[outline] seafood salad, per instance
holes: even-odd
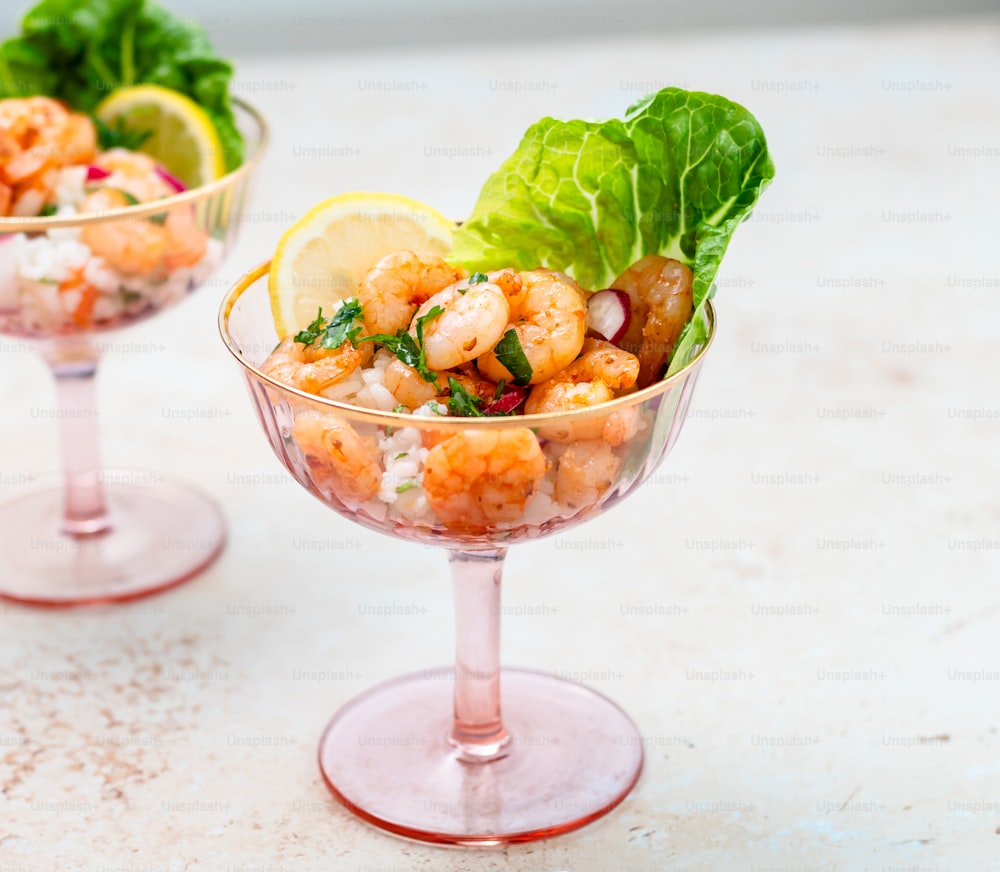
[[[13,311],[24,332],[56,332],[113,323],[166,305],[187,292],[215,268],[220,255],[218,244],[197,224],[193,207],[184,203],[143,218],[115,220],[49,230],[38,234],[14,233],[0,240],[0,312]],[[98,151],[94,124],[88,116],[71,111],[48,97],[0,99],[0,214],[21,217],[45,215],[66,216],[106,211],[165,198],[183,190],[183,185],[149,155],[119,147]]]
[[[86,15],[64,0],[45,0],[24,16],[21,35],[0,44],[0,326],[7,332],[36,336],[114,326],[169,305],[197,286],[217,267],[223,249],[195,202],[165,203],[163,210],[146,208],[133,218],[127,209],[168,199],[214,180],[239,163],[242,145],[228,105],[228,66],[221,59],[213,70],[208,56],[201,58],[202,76],[212,74],[222,83],[223,97],[201,99],[203,81],[183,74],[195,44],[207,52],[203,33],[142,0],[130,0],[96,7]],[[106,220],[87,220],[113,211]]]
[[[361,282],[358,297],[342,300],[326,319],[321,312],[306,329],[282,341],[259,368],[264,374],[302,391],[360,407],[429,417],[547,415],[595,406],[651,384],[663,370],[693,308],[692,271],[679,262],[653,254],[642,259],[617,278],[613,292],[621,317],[607,318],[601,295],[588,293],[566,274],[546,269],[519,271],[510,268],[471,275],[438,257],[403,250],[382,258]],[[335,415],[302,411],[295,418],[291,436],[307,458],[313,482],[328,495],[372,515],[475,534],[502,524],[537,522],[575,514],[596,504],[617,479],[632,441],[649,427],[650,421],[633,405],[607,415],[535,428],[521,427],[441,433],[403,426],[378,435]],[[610,336],[599,331],[617,323]]]
[[[293,470],[328,502],[383,526],[494,538],[540,530],[556,519],[583,518],[641,478],[652,444],[664,445],[656,410],[684,400],[652,392],[626,399],[686,366],[706,343],[710,320],[705,307],[727,241],[774,174],[762,132],[746,109],[714,96],[667,88],[631,109],[623,122],[566,122],[544,119],[529,130],[518,149],[487,182],[469,219],[457,228],[427,206],[387,195],[344,194],[318,206],[285,234],[270,265],[269,288],[279,343],[256,368],[265,376],[300,393],[268,391]],[[452,418],[503,419],[503,424],[455,426],[428,423]],[[397,413],[390,427],[373,415],[353,414],[343,406]],[[426,245],[415,244],[412,223],[424,227]],[[305,303],[319,302],[307,324]],[[408,427],[406,415],[422,420]]]

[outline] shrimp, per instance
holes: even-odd
[[[504,333],[511,313],[505,293],[499,286],[488,281],[470,285],[464,281],[460,281],[431,296],[419,308],[413,318],[411,333],[415,333],[419,321],[437,306],[444,311],[421,326],[427,367],[434,370],[451,369],[475,359],[484,351],[491,350]]]
[[[639,362],[636,356],[608,342],[588,338],[584,343],[582,355],[553,378],[534,387],[525,405],[525,414],[548,414],[594,406],[615,398],[617,392],[627,391],[635,385],[639,372]],[[617,410],[610,415],[592,417],[544,427],[539,432],[542,437],[554,442],[603,439],[615,447],[635,435],[634,410]]]
[[[157,163],[152,157],[143,153],[130,151],[122,148],[113,148],[97,156],[94,160],[95,165],[111,174],[101,184],[126,191],[142,203],[172,195],[176,192],[163,178],[156,173]]]
[[[0,151],[3,155],[4,173],[8,181],[16,185],[28,183],[40,173],[66,165],[87,162],[94,156],[96,149],[96,131],[90,118],[80,113],[71,113],[57,102],[45,97],[32,97],[24,100],[6,101],[0,116],[0,125],[8,134],[7,140]],[[11,150],[11,140],[18,146],[16,150]]]
[[[423,488],[429,504],[443,524],[451,530],[479,535],[496,524],[511,523],[520,518],[545,474],[546,462],[536,437],[528,427],[497,430],[465,430],[444,440],[429,450],[424,467]]]
[[[427,381],[413,368],[395,358],[385,369],[384,384],[400,403],[408,407],[411,411],[438,397],[449,393],[449,378],[453,378],[472,396],[487,402],[492,400],[496,392],[496,385],[479,376],[471,364],[465,365],[456,370],[438,373],[435,381]]]
[[[533,372],[528,384],[537,384],[548,380],[574,360],[581,350],[586,330],[587,308],[583,293],[575,282],[563,274],[547,270],[537,270],[519,273],[522,285],[517,294],[507,296],[511,307],[511,321],[507,328],[515,331]],[[515,378],[491,350],[478,358],[479,371],[497,383],[502,380],[510,381]]]
[[[606,441],[599,439],[574,443],[565,450],[559,459],[554,488],[554,496],[558,502],[571,508],[579,509],[594,505],[611,487],[622,469],[622,461],[612,450]]]
[[[46,204],[52,200],[55,188],[57,170],[48,170],[16,186],[12,190],[11,214],[20,217],[26,217],[38,215]]]
[[[324,389],[343,380],[361,365],[363,357],[362,352],[346,340],[339,348],[328,349],[316,344],[308,345],[294,341],[291,336],[281,342],[261,365],[260,371],[276,380],[305,392],[320,395]]]
[[[164,227],[144,219],[115,220],[86,225],[81,229],[80,240],[112,267],[124,273],[148,276],[161,267],[167,248],[167,233]],[[85,197],[81,205],[81,212],[103,211],[127,206],[128,202],[124,192],[111,188],[100,188]]]
[[[163,226],[166,232],[167,248],[164,258],[164,265],[169,272],[178,267],[192,266],[201,261],[207,250],[207,235],[197,224],[192,206],[185,205],[169,210]]]
[[[439,395],[442,391],[440,375],[436,382],[429,382],[423,379],[417,371],[398,359],[394,359],[386,366],[383,378],[385,387],[394,395],[398,402],[404,405],[412,411]]]
[[[301,414],[296,418],[291,434],[302,453],[309,472],[310,482],[324,494],[333,494],[345,503],[356,505],[374,498],[380,489],[382,474],[378,461],[377,440],[371,437],[362,437],[344,420],[333,414],[320,414],[309,411]]]
[[[452,267],[439,257],[407,251],[398,251],[381,259],[362,281],[358,290],[358,298],[363,306],[366,334],[395,334],[408,327],[417,308],[431,296],[468,275],[463,269]]]
[[[632,315],[629,327],[618,345],[638,355],[640,366],[638,384],[641,389],[658,379],[674,348],[676,342],[693,311],[692,271],[678,261],[657,255],[648,255],[629,267],[613,282],[612,287],[627,292],[632,303]]]

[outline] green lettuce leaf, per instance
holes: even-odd
[[[227,171],[235,168],[243,161],[244,143],[233,118],[229,90],[233,71],[231,65],[214,52],[205,33],[197,23],[180,19],[147,0],[42,0],[22,18],[22,35],[0,43],[0,97],[43,94],[65,100],[75,110],[90,112],[115,89],[140,84],[156,84],[182,92],[201,106],[211,118],[223,146]]]
[[[469,219],[456,232],[452,258],[470,270],[485,271],[511,266],[524,270],[542,266],[566,272],[591,291],[607,287],[625,268],[649,253],[678,259],[692,268],[695,311],[672,356],[670,373],[683,365],[706,335],[704,307],[723,256],[737,224],[746,219],[775,172],[762,129],[754,117],[740,105],[718,96],[668,87],[632,105],[624,118],[597,122],[545,118],[530,127],[516,150],[486,182]]]

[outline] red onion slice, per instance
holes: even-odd
[[[631,318],[631,300],[626,292],[612,288],[598,291],[592,294],[588,302],[591,330],[610,342],[617,343],[624,335],[628,328]]]
[[[183,192],[187,189],[183,182],[164,168],[158,165],[155,169],[155,173],[178,193]]]

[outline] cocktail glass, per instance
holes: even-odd
[[[246,142],[246,158],[239,168],[211,183],[156,201],[97,213],[33,218],[0,218],[0,332],[34,346],[51,368],[56,382],[63,475],[41,480],[0,503],[0,597],[40,606],[72,606],[134,599],[169,588],[194,576],[219,556],[225,540],[225,524],[214,503],[194,489],[157,473],[103,470],[99,460],[95,379],[100,353],[112,332],[157,314],[182,299],[208,279],[234,243],[246,208],[251,180],[265,150],[268,133],[264,119],[249,105],[236,99],[233,113]],[[195,265],[177,266],[140,286],[123,284],[113,306],[91,308],[71,282],[58,286],[47,280],[25,282],[17,248],[30,244],[35,260],[63,256],[55,248],[69,246],[86,256],[81,240],[89,228],[102,227],[130,234],[151,222],[161,224],[173,213],[185,213],[206,245],[204,255]]]
[[[263,374],[258,368],[278,342],[269,305],[266,262],[240,279],[226,297],[219,316],[223,340],[241,366],[259,420],[276,455],[301,485],[344,518],[394,537],[447,548],[453,578],[457,639],[454,668],[428,669],[391,680],[357,696],[338,711],[325,730],[319,745],[319,767],[332,794],[349,810],[378,827],[409,838],[442,844],[493,845],[534,840],[573,830],[605,814],[622,801],[636,783],[642,767],[642,737],[629,717],[609,699],[582,685],[540,672],[499,667],[500,576],[507,547],[513,544],[550,535],[597,516],[636,489],[659,465],[678,437],[704,355],[714,333],[714,311],[709,304],[703,316],[707,337],[683,368],[664,381],[599,407],[565,414],[482,418],[420,417],[359,408],[298,391]],[[525,430],[535,433],[557,482],[548,495],[536,494],[522,517],[503,523],[446,525],[418,510],[410,516],[375,499],[360,501],[357,485],[339,473],[331,452],[342,452],[355,435],[386,446],[389,438],[426,446],[473,431]],[[597,484],[593,494],[563,505],[558,480],[561,459],[571,449],[594,452],[605,460],[615,456],[613,479]],[[408,480],[396,484],[384,450],[382,489],[405,494],[417,490]],[[317,427],[330,427],[332,439],[316,441]]]

